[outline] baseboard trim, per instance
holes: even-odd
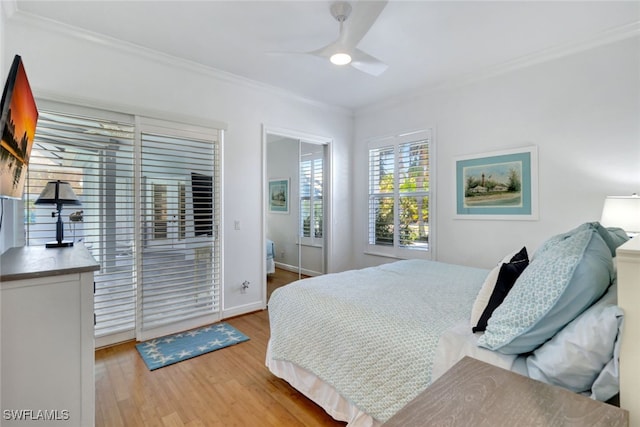
[[[249,313],[266,309],[266,304],[262,302],[257,302],[249,304],[238,306],[228,309],[223,310],[221,314],[222,314],[222,319],[225,319]]]
[[[295,273],[298,273],[298,268],[299,267],[290,265],[277,262],[276,261],[275,266],[280,269]],[[301,268],[300,273],[306,276],[318,276],[323,274],[324,273],[313,271],[314,270],[302,269]]]

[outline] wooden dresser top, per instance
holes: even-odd
[[[99,270],[100,266],[95,260],[85,246],[81,244],[77,244],[72,247],[60,248],[46,248],[42,246],[28,246],[11,248],[0,256],[0,282],[28,279],[66,274],[78,273]]]
[[[385,423],[384,427],[439,426],[542,426],[546,427],[563,426],[600,426],[605,427],[628,426],[629,419],[628,411],[564,390],[485,363],[466,356],[422,393]]]

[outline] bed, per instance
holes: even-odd
[[[597,223],[585,223],[576,228],[549,238],[529,257],[525,248],[507,255],[489,270],[423,260],[404,260],[373,267],[305,279],[274,291],[269,303],[271,335],[267,351],[266,365],[273,374],[285,380],[320,406],[335,419],[347,422],[349,426],[377,426],[382,424],[464,356],[471,356],[500,367],[604,401],[620,393],[622,407],[630,410],[631,420],[635,419],[634,406],[639,386],[623,379],[637,377],[637,368],[623,362],[631,350],[622,345],[623,320],[629,322],[629,308],[617,303],[618,296],[628,298],[628,283],[638,278],[640,247],[620,229],[605,228]],[[616,272],[616,251],[622,255]],[[625,248],[636,244],[636,252]],[[637,304],[637,285],[633,290]]]

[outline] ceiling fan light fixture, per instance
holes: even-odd
[[[346,53],[340,52],[331,55],[330,59],[331,63],[335,64],[336,65],[346,65],[350,63],[352,59],[350,55]]]

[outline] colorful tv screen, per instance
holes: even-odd
[[[20,55],[15,56],[5,84],[0,107],[0,127],[2,134],[0,148],[0,198],[21,199],[26,177],[28,164],[35,133],[38,116],[38,111]]]

